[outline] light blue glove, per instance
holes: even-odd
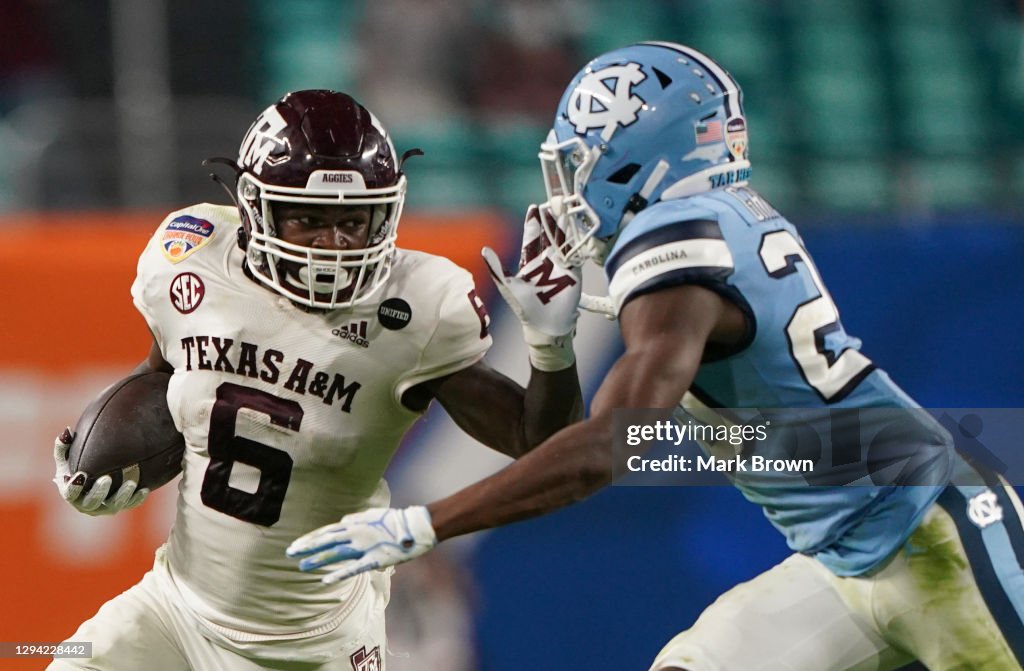
[[[339,522],[321,527],[295,540],[285,551],[290,558],[301,558],[299,570],[308,571],[332,564],[339,564],[338,568],[322,577],[322,583],[332,584],[367,571],[396,565],[421,556],[436,546],[437,541],[428,510],[421,505],[402,509],[372,508],[344,516]]]

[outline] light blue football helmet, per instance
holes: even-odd
[[[653,202],[682,198],[725,186],[743,184],[750,178],[746,121],[742,106],[742,91],[728,72],[709,57],[690,47],[668,42],[644,42],[609,52],[592,60],[575,76],[560,100],[554,124],[539,153],[549,201],[541,206],[549,211],[547,233],[565,263],[577,267],[590,258],[602,264],[610,242],[635,215]]]

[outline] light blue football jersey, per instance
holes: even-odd
[[[748,331],[742,343],[728,350],[709,346],[690,390],[676,415],[684,423],[710,408],[736,422],[770,424],[766,440],[748,447],[769,458],[807,456],[815,458],[813,472],[736,472],[730,478],[746,498],[759,505],[793,550],[815,555],[837,575],[860,575],[874,568],[902,545],[948,481],[955,457],[950,435],[860,351],[860,341],[845,332],[836,308],[795,227],[752,190],[742,186],[715,190],[698,196],[655,204],[638,213],[613,243],[605,264],[610,295],[619,311],[633,297],[678,284],[698,284],[717,292],[738,306],[747,317]]]

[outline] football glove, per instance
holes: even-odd
[[[68,452],[75,435],[68,426],[56,439],[54,445],[55,476],[53,480],[62,498],[80,512],[94,516],[113,514],[136,507],[143,503],[149,492],[145,487],[138,490],[136,481],[125,480],[111,499],[106,501],[113,481],[110,476],[102,476],[97,479],[83,497],[82,492],[89,475],[81,471],[72,474],[67,460]]]
[[[611,321],[615,321],[617,318],[614,302],[609,296],[601,296],[582,293],[580,301],[580,309],[602,316]]]
[[[518,270],[514,276],[504,270],[496,253],[489,247],[483,248],[482,255],[494,282],[503,298],[522,323],[525,341],[530,348],[530,360],[536,369],[551,372],[567,368],[575,362],[572,346],[582,288],[582,274],[580,269],[567,267],[559,260],[541,226],[541,217],[552,217],[547,208],[530,205],[525,216],[523,240]]]
[[[333,564],[339,565],[321,578],[324,584],[332,584],[367,571],[396,565],[418,557],[435,547],[437,541],[428,510],[421,505],[403,509],[385,508],[372,508],[344,516],[339,522],[321,527],[295,540],[286,550],[287,556],[300,559],[299,570],[308,571]]]

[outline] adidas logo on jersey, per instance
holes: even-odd
[[[368,348],[369,342],[366,337],[368,324],[367,320],[360,320],[343,327],[332,330],[332,334],[338,337],[356,344],[364,348]]]

